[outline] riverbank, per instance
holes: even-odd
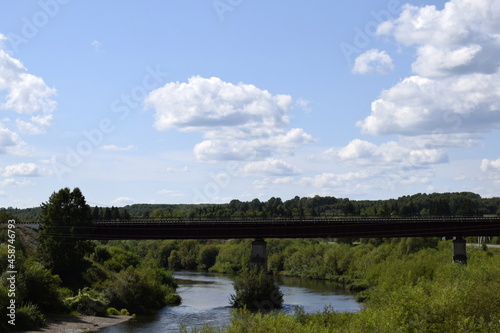
[[[46,321],[46,325],[41,329],[34,331],[23,331],[27,333],[47,332],[54,333],[70,333],[93,332],[103,328],[121,323],[130,320],[133,316],[108,316],[104,317],[90,316],[78,316],[62,315],[60,316],[56,316],[48,317]]]

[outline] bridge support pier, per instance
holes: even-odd
[[[267,271],[267,244],[264,239],[255,239],[252,243],[252,247],[251,258],[250,262],[252,268],[258,268],[263,269]]]
[[[466,241],[461,237],[456,237],[453,241],[453,262],[463,264],[465,265],[467,263],[466,248]]]

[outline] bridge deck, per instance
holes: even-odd
[[[220,239],[243,238],[315,238],[344,237],[361,238],[384,237],[431,237],[500,236],[500,217],[489,218],[481,217],[433,217],[431,218],[355,218],[301,219],[292,218],[288,219],[189,220],[137,220],[129,222],[119,221],[105,221],[95,222],[93,230],[83,237],[90,239]]]

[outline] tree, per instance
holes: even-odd
[[[251,269],[243,271],[235,280],[234,285],[235,294],[231,294],[230,299],[230,303],[237,308],[245,308],[253,310],[267,311],[282,307],[283,301],[283,294],[280,289],[280,288],[274,281],[272,276],[267,274],[268,273],[264,270]]]
[[[82,273],[88,268],[88,261],[84,258],[86,254],[92,252],[92,244],[87,240],[83,240],[82,236],[90,231],[92,227],[92,215],[90,207],[86,203],[85,198],[78,187],[71,192],[69,188],[65,188],[52,194],[47,202],[41,204],[42,211],[41,224],[41,229],[39,235],[41,254],[42,259],[47,266],[52,269],[53,273],[59,275],[65,285],[75,288],[80,287]]]

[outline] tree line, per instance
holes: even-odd
[[[246,217],[253,218],[317,217],[340,216],[399,216],[403,217],[416,216],[433,216],[454,215],[469,216],[500,215],[500,197],[484,198],[477,194],[470,192],[452,192],[446,193],[418,194],[403,196],[396,199],[378,200],[353,200],[346,198],[337,198],[332,196],[296,197],[284,201],[278,197],[272,197],[265,202],[257,198],[250,201],[241,201],[236,199],[224,204],[135,204],[122,207],[93,207],[92,212],[93,220],[129,220],[135,218],[180,219]],[[41,208],[18,209],[9,207],[0,210],[14,215],[22,221],[40,221]]]

